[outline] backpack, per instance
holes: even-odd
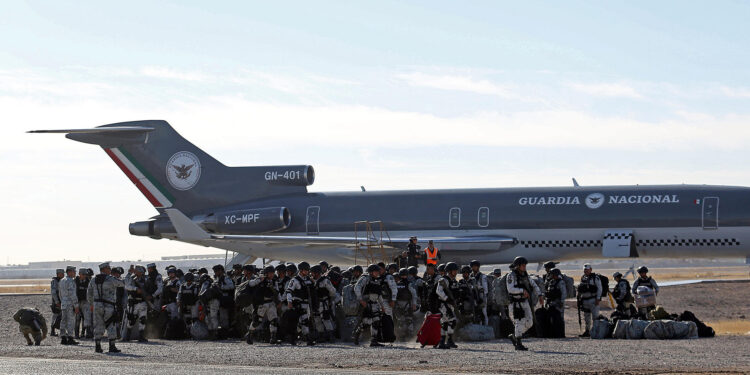
[[[562,279],[565,283],[567,294],[568,295],[563,297],[566,299],[576,298],[577,292],[574,283],[574,278],[570,277],[565,274],[561,274]]]
[[[507,280],[508,272],[500,278],[493,280],[493,289],[494,299],[495,303],[502,306],[506,306],[510,304],[508,291],[507,290]]]
[[[244,308],[252,305],[255,299],[255,294],[256,287],[249,286],[249,280],[243,282],[236,288],[234,298],[235,305],[241,308]]]
[[[607,297],[607,296],[609,292],[609,278],[606,276],[600,274],[596,274],[600,281],[602,288],[602,293],[600,297],[603,298]]]

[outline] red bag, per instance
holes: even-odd
[[[440,321],[441,317],[441,314],[431,314],[427,315],[417,335],[417,341],[424,347],[428,345],[434,346],[439,344],[441,339],[441,325]]]

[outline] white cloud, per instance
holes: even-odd
[[[398,74],[397,77],[412,86],[423,87],[445,90],[467,92],[485,95],[492,95],[507,98],[518,98],[518,95],[512,92],[509,88],[495,84],[487,80],[478,80],[469,76],[461,75],[428,74],[419,72]]]
[[[623,83],[570,83],[568,86],[573,89],[593,96],[616,97],[622,97],[635,99],[639,99],[643,98],[642,94],[637,91],[634,87]]]
[[[194,71],[186,71],[180,70],[157,66],[148,66],[140,69],[140,73],[144,76],[155,78],[176,80],[194,82],[207,82],[211,77],[202,72]]]
[[[735,98],[746,99],[750,98],[750,88],[736,87],[720,86],[719,91],[726,96],[731,98]]]

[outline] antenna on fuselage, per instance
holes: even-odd
[[[577,182],[576,178],[572,178],[572,180],[574,187],[580,187],[579,183]]]

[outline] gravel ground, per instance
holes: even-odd
[[[93,342],[85,339],[79,347],[60,346],[57,339],[46,340],[41,347],[26,347],[11,316],[20,305],[37,306],[48,316],[48,296],[2,296],[0,306],[0,358],[0,373],[35,373],[66,372],[87,373],[86,368],[94,369],[104,365],[131,369],[133,373],[176,369],[188,364],[192,373],[207,373],[224,367],[229,371],[264,373],[304,373],[306,369],[316,369],[316,373],[356,371],[360,373],[375,371],[402,373],[409,371],[428,371],[432,373],[538,373],[552,374],[573,373],[617,373],[621,374],[664,373],[750,373],[750,336],[724,336],[711,339],[664,341],[591,340],[574,338],[560,339],[526,340],[529,352],[515,352],[508,340],[477,343],[459,343],[459,350],[443,351],[419,348],[417,344],[400,344],[383,348],[354,347],[346,344],[325,344],[313,347],[274,346],[259,344],[252,346],[236,341],[202,342],[152,340],[149,344],[117,343],[124,353],[119,355],[98,355],[93,352]],[[746,284],[718,283],[714,284],[665,287],[660,296],[667,310],[677,312],[687,309],[695,312],[698,317],[706,321],[735,318],[748,313],[750,294]],[[577,318],[573,309],[567,312],[568,331],[571,336],[577,332]]]

